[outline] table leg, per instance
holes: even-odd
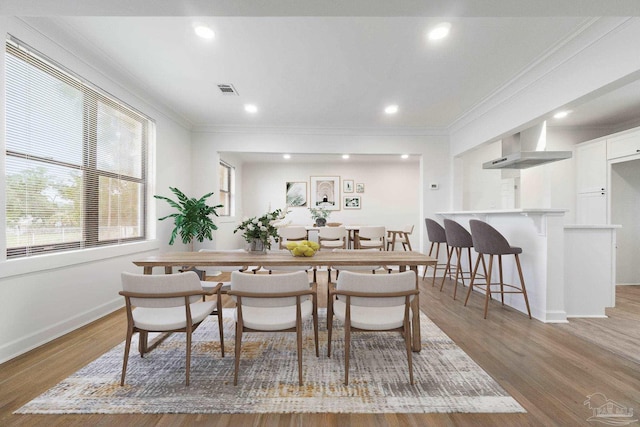
[[[148,275],[152,274],[152,268],[154,268],[150,266],[147,266],[143,267],[143,274]]]
[[[172,266],[165,266],[165,274],[172,274]]]
[[[411,305],[412,313],[412,350],[415,352],[421,352],[421,341],[420,318],[419,294],[416,294],[413,300]],[[409,268],[416,274],[416,289],[418,289],[418,280],[417,265],[413,265]]]

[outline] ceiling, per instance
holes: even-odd
[[[495,0],[482,10],[475,1],[431,1],[429,6],[456,18],[433,18],[415,2],[399,0],[397,12],[383,2],[352,2],[361,5],[362,17],[344,2],[328,5],[323,14],[316,1],[289,2],[274,0],[272,9],[249,2],[192,1],[170,2],[159,7],[157,2],[94,1],[70,2],[61,0],[46,2],[6,0],[7,10],[32,16],[19,18],[45,35],[89,57],[104,74],[138,88],[138,94],[173,114],[190,127],[343,130],[382,132],[444,133],[459,119],[588,26],[590,18],[572,15],[572,11],[604,13],[600,1],[541,0],[536,4],[547,6],[532,11],[531,2]],[[593,100],[582,120],[576,108],[565,124],[580,124],[580,120],[611,122],[640,104],[640,86],[636,84],[633,90],[610,95],[603,107]],[[430,43],[424,35],[441,20],[452,24],[450,37]],[[215,30],[215,40],[203,40],[192,32],[195,24],[204,24]],[[239,96],[222,95],[217,84],[233,84]],[[384,114],[384,106],[397,103],[399,110],[395,115]],[[242,107],[250,102],[258,107],[258,113],[247,114]],[[638,4],[622,0],[616,3],[633,12]]]

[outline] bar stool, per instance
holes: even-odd
[[[474,286],[479,286],[485,290],[485,297],[484,318],[487,318],[489,300],[491,297],[492,293],[500,293],[502,305],[504,305],[504,293],[523,293],[529,319],[531,315],[526,289],[519,257],[523,250],[518,247],[511,247],[505,237],[494,228],[485,222],[477,220],[470,220],[470,225],[474,248],[479,255],[476,262],[464,305],[466,305]],[[504,283],[503,279],[502,262],[502,255],[514,255],[520,280],[521,287]],[[485,266],[485,284],[475,284],[475,277],[481,258],[484,265],[484,254],[489,255],[489,259],[488,272]],[[501,290],[491,290],[491,279],[493,259],[496,254],[498,256],[499,276],[500,282],[492,285],[499,285]],[[506,287],[513,290],[505,290]]]
[[[431,243],[428,254],[431,258],[435,245],[435,258],[438,259],[439,257],[440,244],[442,243],[447,244],[446,236],[444,228],[437,222],[429,218],[425,218],[425,222],[428,238]],[[435,278],[438,269],[444,268],[446,272],[446,263],[436,263],[433,267],[432,287],[435,283]],[[428,267],[425,267],[422,280],[425,279]],[[448,245],[446,247],[446,254],[450,253]]]
[[[471,249],[474,246],[471,234],[463,227],[455,221],[448,219],[444,219],[444,226],[447,244],[449,249],[447,263],[444,276],[440,288],[442,292],[445,281],[447,272],[451,275],[451,260],[455,249],[456,259],[453,300],[455,300],[457,292],[458,278],[460,276],[464,287],[464,274],[468,275],[468,279],[472,279],[472,272]],[[467,249],[468,256],[469,268],[467,272],[463,271],[461,261],[463,249]]]

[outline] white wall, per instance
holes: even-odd
[[[640,251],[640,197],[640,159],[636,160],[611,164],[611,224],[618,224],[623,226],[617,233],[616,268],[616,278],[618,284],[640,284],[640,263],[638,263],[638,255]]]
[[[406,153],[419,156],[423,159],[418,169],[421,176],[417,181],[407,180],[406,187],[415,187],[419,206],[418,220],[420,229],[414,230],[415,240],[420,242],[416,249],[424,250],[426,243],[426,232],[422,218],[429,216],[433,217],[435,212],[448,209],[450,191],[449,158],[448,137],[440,135],[425,136],[383,135],[358,135],[323,133],[303,133],[279,132],[271,130],[247,132],[217,132],[212,129],[200,129],[193,133],[194,169],[197,173],[198,179],[194,180],[194,192],[203,194],[217,178],[217,164],[220,152],[309,153],[330,153],[375,154]],[[225,234],[215,233],[213,246],[222,249],[232,243]],[[274,209],[284,205],[284,186],[276,190],[283,202],[281,206],[271,205]],[[385,219],[389,223],[394,221],[391,213],[385,213],[380,220]],[[253,214],[246,207],[238,212],[240,216]],[[429,190],[430,183],[439,183],[439,190]],[[363,197],[363,205],[370,204],[372,199]],[[249,203],[246,195],[240,195],[242,203]],[[248,178],[245,164],[243,168],[243,180]],[[369,184],[365,181],[366,186],[364,196],[368,196]],[[349,172],[339,174],[345,178],[351,178]],[[262,205],[259,209],[267,209],[268,201]],[[249,188],[245,182],[241,188]],[[307,181],[311,174],[306,174]]]
[[[500,170],[486,170],[482,169],[482,163],[492,160],[501,156],[501,142],[497,141],[471,150],[460,157],[462,163],[458,169],[462,175],[462,210],[476,210],[497,209],[501,208],[501,196],[500,192],[502,179]]]
[[[152,220],[150,234],[160,236],[160,240],[117,247],[96,248],[90,250],[40,256],[6,261],[5,256],[6,249],[4,223],[2,223],[0,255],[0,363],[97,319],[122,306],[124,300],[117,294],[121,288],[119,274],[123,271],[141,272],[131,263],[132,259],[153,251],[170,249],[167,244],[171,223],[157,223]],[[67,46],[61,46],[41,33],[30,29],[14,18],[0,18],[0,35],[10,33],[23,41],[156,120],[157,145],[151,149],[155,153],[157,176],[156,188],[150,190],[150,195],[160,193],[169,196],[168,187],[173,185],[189,192],[191,183],[190,134],[188,130],[125,88],[104,75]],[[170,213],[170,207],[164,203],[156,205],[155,199],[150,199],[150,218]],[[4,121],[0,119],[0,149],[4,153],[5,143]],[[0,88],[4,88],[4,55],[0,57]],[[4,117],[5,99],[2,95],[0,102],[0,117]],[[4,155],[0,161],[0,171],[4,175]],[[0,194],[4,195],[4,179],[0,183]],[[183,248],[179,245],[173,250]]]

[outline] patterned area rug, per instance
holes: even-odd
[[[295,333],[244,333],[238,386],[233,386],[233,322],[230,311],[225,310],[226,358],[220,359],[216,317],[209,317],[194,334],[190,387],[185,386],[185,334],[174,334],[143,359],[132,350],[124,388],[119,386],[124,344],[119,345],[21,408],[16,413],[60,414],[67,413],[97,413],[106,414],[129,413],[423,413],[482,412],[503,413],[527,412],[425,315],[421,313],[422,351],[413,356],[415,383],[412,387],[408,381],[408,367],[401,336],[396,333],[352,333],[352,351],[349,387],[344,385],[344,352],[342,327],[335,330],[332,357],[326,358],[327,340],[325,313],[320,316],[320,358],[315,357],[311,324],[305,324],[303,387],[298,386]]]

